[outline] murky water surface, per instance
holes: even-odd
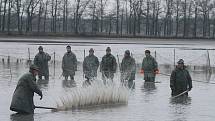
[[[34,115],[23,116],[14,114],[9,108],[13,92],[16,86],[18,80],[21,75],[28,71],[28,67],[26,64],[29,54],[32,60],[37,52],[38,45],[30,43],[0,43],[0,121],[78,121],[139,121],[215,121],[215,83],[215,79],[214,70],[212,70],[212,74],[206,73],[205,68],[192,67],[190,71],[191,75],[194,80],[203,81],[199,82],[193,81],[193,89],[189,94],[189,98],[182,100],[170,100],[169,76],[159,74],[156,78],[157,83],[153,84],[144,83],[143,76],[138,73],[136,74],[135,87],[130,93],[128,104],[119,106],[105,106],[68,111],[52,112],[50,110],[36,109]],[[123,52],[127,49],[131,50],[134,58],[136,59],[137,63],[141,63],[144,56],[144,50],[149,48],[157,59],[160,66],[160,71],[166,74],[170,74],[173,67],[168,65],[174,65],[174,59],[184,58],[188,65],[202,65],[208,67],[208,65],[213,66],[215,65],[215,53],[213,49],[214,45],[209,42],[204,44],[191,44],[191,42],[181,45],[173,41],[172,46],[154,42],[146,44],[125,44],[121,45],[117,44],[96,44],[92,45],[88,44],[71,44],[72,49],[77,56],[79,63],[78,71],[75,76],[76,85],[63,81],[61,66],[61,61],[62,57],[65,52],[65,45],[49,44],[44,44],[44,51],[48,52],[56,61],[55,66],[53,61],[50,62],[50,81],[39,81],[38,84],[42,89],[44,96],[43,100],[39,100],[39,96],[35,95],[35,105],[55,107],[57,102],[58,102],[63,94],[70,91],[70,88],[81,87],[83,82],[83,76],[81,62],[83,61],[84,55],[88,55],[88,51],[91,47],[95,48],[95,53],[100,59],[105,53],[105,49],[107,46],[111,46],[113,54],[121,60],[123,56]],[[119,70],[115,75],[114,82],[119,82]],[[200,48],[210,49],[209,51],[205,50],[193,50]],[[10,56],[10,62],[8,65],[7,60],[8,56]],[[101,78],[100,72],[98,72],[98,78]],[[174,50],[175,52],[175,58],[174,55]]]

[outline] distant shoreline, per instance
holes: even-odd
[[[119,35],[112,33],[109,35],[110,34],[100,33],[95,34],[87,33],[83,33],[77,34],[66,32],[68,33],[51,33],[47,32],[43,33],[44,32],[36,33],[38,32],[26,33],[22,33],[20,34],[16,32],[13,32],[9,33],[0,33],[0,37],[31,37],[59,37],[70,38],[74,37],[83,38],[91,37],[96,38],[143,38],[160,39],[202,39],[211,40],[215,40],[215,38],[203,37],[192,37],[172,36],[149,36],[139,35],[135,35],[135,36],[131,34],[121,34],[123,35],[117,34]]]
[[[189,41],[192,42],[202,42],[206,41],[211,42],[215,42],[215,39],[213,38],[192,38],[172,37],[152,37],[146,36],[148,37],[142,36],[136,36],[122,35],[124,36],[116,35],[99,35],[81,34],[77,35],[69,34],[59,34],[61,33],[53,34],[54,33],[50,34],[25,34],[19,35],[21,34],[12,34],[0,33],[0,42],[22,42],[41,43],[73,43],[92,44],[144,44],[150,42],[156,43],[156,42],[160,43],[164,43],[163,42],[167,44],[172,41],[181,43]]]

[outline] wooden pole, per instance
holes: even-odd
[[[117,58],[119,67],[119,71],[121,71],[121,67],[119,59],[119,56],[117,54]]]
[[[174,68],[176,66],[175,61],[175,59],[176,53],[174,48]]]
[[[28,59],[27,63],[30,65],[31,62],[30,57],[30,49],[28,47]]]
[[[183,95],[184,94],[190,91],[188,90],[185,91],[175,96],[171,97],[173,99]]]
[[[56,59],[55,61],[56,57],[55,58],[56,54],[54,51],[54,78],[55,76],[55,71],[56,63]]]
[[[46,109],[57,110],[57,108],[49,107],[39,106],[35,106],[35,108]]]
[[[85,60],[86,53],[85,48],[84,51],[84,58]],[[83,79],[85,79],[85,76],[83,71]],[[83,63],[82,62],[82,64],[83,64]]]
[[[7,61],[8,65],[10,62],[10,56],[8,56]]]
[[[206,70],[210,72],[209,73],[213,72],[211,71],[211,67],[210,60],[209,51],[207,49],[208,61],[208,68],[207,69],[209,70]]]

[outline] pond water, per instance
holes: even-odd
[[[192,68],[190,71],[192,78],[198,81],[193,81],[193,88],[189,94],[189,98],[182,100],[174,100],[170,99],[169,76],[158,74],[156,77],[156,83],[144,83],[143,76],[137,70],[135,84],[135,89],[131,90],[129,96],[128,104],[124,105],[104,106],[73,110],[66,111],[52,112],[50,110],[36,109],[34,115],[23,116],[14,114],[9,108],[13,92],[16,86],[17,82],[21,75],[28,71],[28,66],[26,62],[30,56],[32,60],[37,52],[37,47],[42,43],[2,42],[0,45],[0,102],[0,121],[60,121],[58,120],[67,121],[110,121],[215,121],[215,104],[214,106],[215,98],[215,77],[213,68],[211,73],[205,73],[208,72],[201,68],[196,70]],[[208,52],[210,57],[210,66],[213,67],[215,63],[215,54],[213,49],[214,45],[214,42],[209,42],[197,44],[193,44],[190,41],[181,43],[172,41],[172,45],[163,44],[159,40],[159,43],[153,41],[146,44],[141,43],[137,44],[81,44],[83,43],[70,44],[79,61],[78,70],[75,76],[75,80],[76,84],[70,84],[64,81],[63,77],[61,75],[62,72],[61,67],[61,59],[66,50],[65,48],[68,43],[56,44],[43,43],[44,51],[48,52],[52,57],[52,61],[55,55],[55,66],[53,61],[49,63],[50,67],[50,81],[41,81],[37,82],[43,92],[44,96],[43,100],[39,100],[39,96],[35,95],[34,99],[35,101],[35,105],[55,107],[61,96],[65,93],[69,93],[70,89],[76,87],[80,89],[84,80],[83,77],[81,61],[83,61],[84,55],[88,55],[88,50],[93,47],[95,50],[95,55],[98,56],[100,61],[105,52],[106,47],[110,46],[114,55],[119,57],[119,62],[122,59],[124,51],[128,48],[132,53],[138,64],[140,64],[144,56],[144,50],[149,48],[152,52],[152,55],[157,57],[160,68],[160,72],[166,74],[170,74],[173,68],[174,60],[176,61],[180,58],[184,58],[187,63],[191,65],[197,66],[201,65],[208,66]],[[114,78],[114,82],[119,82],[120,77],[118,70]],[[98,71],[98,79],[101,79],[101,75]],[[10,56],[10,63],[7,63],[8,56]],[[209,49],[208,51],[203,49],[201,48]],[[171,65],[166,67],[165,64]],[[174,55],[174,50],[175,52],[175,58]]]

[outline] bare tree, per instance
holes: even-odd
[[[79,0],[76,1],[76,5],[75,20],[75,33],[77,34],[80,32],[78,30],[81,18],[81,17],[87,6],[90,2],[91,0],[82,1],[82,2]]]
[[[10,33],[10,29],[11,17],[11,8],[12,0],[9,0],[8,3],[8,14],[7,27],[7,33]]]
[[[160,1],[157,1],[156,4],[156,12],[155,25],[155,36],[157,36],[159,31],[159,16],[161,12],[161,10],[160,3],[161,5]]]
[[[116,34],[119,34],[119,11],[120,1],[118,0],[116,0]]]
[[[92,22],[91,29],[91,33],[94,34],[96,33],[96,1],[92,1],[92,4],[89,6],[92,11],[89,12],[93,14],[91,14],[92,18]]]
[[[213,3],[214,7],[212,13],[213,21],[212,19],[213,23],[213,32],[212,37],[215,38],[215,2]]]
[[[175,36],[178,37],[179,25],[179,15],[180,17],[179,13],[180,9],[181,0],[176,0],[176,27]]]
[[[187,35],[187,0],[184,0],[182,4],[183,4],[183,8],[182,6],[183,10],[183,16],[184,14],[183,19],[183,25],[184,23],[183,32],[183,37],[186,37]]]
[[[166,0],[166,8],[167,6],[166,11],[166,15],[164,21],[165,19],[164,24],[164,36],[170,36],[172,31],[172,13],[173,1],[171,0]]]
[[[122,37],[123,31],[123,26],[124,14],[124,6],[123,9],[121,11],[121,20],[120,24],[121,22],[120,29],[120,34]]]
[[[1,31],[2,23],[2,6],[3,0],[0,0],[0,29]]]
[[[21,0],[16,0],[16,7],[17,21],[17,28],[19,33],[21,33],[20,24],[20,14],[21,4]]]
[[[24,24],[23,20],[23,16],[25,9],[24,4],[19,5],[21,6],[20,11],[21,9],[20,14],[20,29],[19,33],[21,34],[23,30],[23,22]],[[17,14],[17,16],[18,16],[18,15]]]
[[[5,30],[5,24],[6,16],[7,8],[6,10],[7,5],[7,1],[9,0],[4,0],[4,8],[3,15],[2,28],[3,33]]]
[[[141,20],[143,12],[142,8],[143,4],[143,0],[140,0],[138,1],[138,5],[137,8],[138,6],[137,11],[137,19],[139,20],[137,20],[138,34],[142,33],[141,32]]]
[[[192,11],[193,5],[193,1],[190,1],[189,4],[188,12],[187,25],[187,36],[189,36],[190,30],[190,25],[192,13],[193,9]]]
[[[215,16],[213,19],[213,38],[215,38]],[[214,17],[215,15],[214,16],[215,13],[213,13],[213,15]]]
[[[112,29],[112,24],[113,16],[116,14],[109,14],[108,18],[109,16],[109,30],[108,34],[111,35]]]
[[[63,5],[63,32],[67,32],[67,27],[68,21],[67,23],[68,19],[67,16],[68,18],[68,0],[64,0]]]
[[[126,5],[125,9],[125,13],[126,15],[125,14],[126,18],[126,32],[128,35],[129,31],[129,24],[128,11],[128,0],[125,0],[126,4],[125,7]]]
[[[46,31],[46,27],[47,17],[48,7],[49,1],[47,0],[45,4],[45,9],[44,18],[43,31],[44,33]]]
[[[57,14],[58,10],[57,12],[58,8],[58,0],[55,0],[54,9],[54,13],[53,26],[53,30],[55,34],[57,31]]]
[[[209,12],[211,8],[210,5],[210,0],[201,0],[203,1],[199,0],[199,3],[198,4],[200,8],[199,9],[203,16],[203,20],[202,29],[203,37],[206,37],[207,33],[208,23],[208,18],[209,20],[208,16],[209,18],[208,13]]]
[[[128,26],[129,30],[129,34],[131,34],[132,26],[131,28],[132,22],[132,7],[133,7],[132,3],[133,5],[132,0],[129,0],[129,20],[128,24],[129,22]]]
[[[136,24],[137,14],[138,6],[138,2],[133,1],[133,23],[132,21],[133,25],[133,36],[136,36]]]
[[[194,12],[195,10],[194,15],[195,13],[194,18],[194,22],[193,33],[193,37],[196,37],[197,35],[197,25],[198,11],[198,6],[196,2],[195,3],[195,8]]]
[[[154,34],[155,30],[155,22],[156,8],[156,1],[152,1],[152,21],[151,19],[152,22],[150,31],[150,35],[153,36],[155,33]]]
[[[149,18],[150,20],[150,0],[147,0],[146,5],[147,3],[146,14],[146,25],[145,34],[148,35],[149,35],[150,25]]]
[[[32,32],[32,23],[33,15],[35,11],[35,9],[40,1],[39,0],[37,1],[33,0],[27,1],[29,0],[26,0],[27,7],[26,12],[27,16],[27,20],[25,21],[27,21],[26,26],[26,32],[29,32],[31,30]]]
[[[40,0],[40,4],[39,8],[38,19],[37,32],[39,33],[40,32],[41,18],[42,14],[44,10],[42,9],[44,9],[44,5],[43,0]]]
[[[80,17],[79,13],[80,5],[80,0],[77,0],[76,6],[75,19],[75,33],[77,34],[78,33],[78,29]]]

